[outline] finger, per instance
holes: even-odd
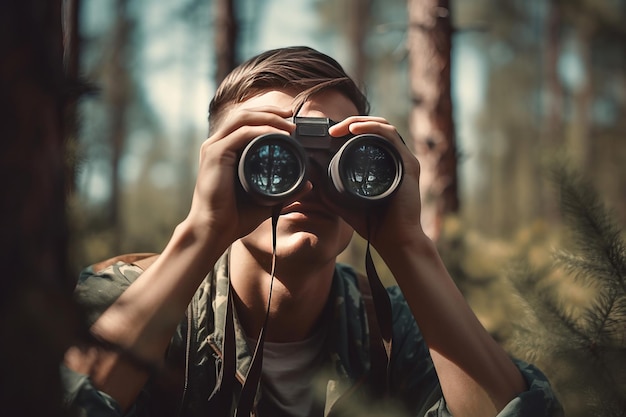
[[[227,155],[231,158],[246,146],[250,141],[259,136],[270,133],[278,133],[288,136],[290,132],[265,125],[255,126],[245,125],[225,136],[216,138],[213,136],[208,139],[201,145],[200,156],[201,160],[207,158],[213,158],[218,160]]]
[[[360,120],[352,123],[348,126],[348,132],[340,132],[337,136],[344,135],[350,133],[354,135],[367,134],[376,134],[385,138],[394,144],[398,148],[406,148],[406,143],[394,126],[386,122],[382,123],[378,120]],[[332,131],[333,136],[337,133]]]
[[[229,114],[226,119],[222,121],[213,135],[207,139],[211,142],[220,140],[237,130],[245,126],[264,126],[273,127],[279,130],[289,133],[295,129],[295,125],[288,118],[292,113],[291,109],[285,109],[272,106],[264,106],[262,107],[244,109],[240,109]]]
[[[356,123],[363,122],[374,122],[388,125],[389,123],[387,120],[381,117],[369,116],[351,116],[338,123],[334,125],[329,129],[329,133],[333,136],[342,136],[347,134],[351,132],[351,126]]]

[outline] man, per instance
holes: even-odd
[[[260,416],[320,416],[348,410],[359,416],[369,412],[391,415],[376,406],[393,406],[394,412],[421,415],[490,416],[552,415],[560,410],[545,378],[532,366],[512,361],[482,327],[449,276],[434,246],[420,226],[419,165],[393,126],[383,118],[367,116],[368,101],[335,60],[310,48],[296,47],[268,51],[244,63],[224,80],[210,106],[210,136],[201,146],[197,182],[188,216],[178,225],[162,253],[146,270],[126,262],[87,270],[78,284],[77,297],[95,314],[91,332],[101,345],[71,348],[66,356],[69,402],[93,415],[158,412],[165,410],[159,404],[174,392],[174,401],[181,415],[216,415],[245,409],[241,386],[251,367],[253,346],[264,328],[265,347],[261,384],[251,407]],[[370,133],[382,136],[400,152],[404,168],[403,182],[390,200],[373,214],[338,204],[325,191],[315,175],[296,196],[282,205],[275,228],[276,244],[272,241],[272,207],[254,204],[237,192],[235,169],[242,149],[254,138],[267,133],[291,134],[295,128],[292,118],[297,111],[297,116],[324,117],[338,122],[328,130],[332,137]],[[336,258],[350,242],[354,230],[367,238],[391,270],[401,290],[389,289],[393,313],[393,343],[389,373],[390,393],[383,402],[371,387],[369,350],[367,346],[368,322],[354,271],[336,264]],[[164,357],[169,365],[183,358],[182,389],[162,387]],[[229,346],[229,330],[232,326],[236,340]],[[268,309],[271,276],[275,277]],[[157,373],[145,364],[156,364]],[[236,355],[236,365],[228,363]]]

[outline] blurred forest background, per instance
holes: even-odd
[[[409,27],[406,1],[243,0],[233,2],[232,36],[223,40],[226,24],[219,21],[221,1],[180,0],[167,2],[146,0],[80,1],[80,72],[99,92],[80,101],[76,183],[73,223],[80,238],[75,259],[80,266],[111,254],[138,250],[159,251],[170,235],[173,226],[186,215],[192,190],[198,149],[207,132],[206,111],[217,81],[223,77],[224,41],[234,63],[271,47],[305,43],[338,58],[356,78],[364,82],[373,104],[372,113],[386,117],[409,139],[412,100],[409,77]],[[546,169],[564,157],[594,183],[621,223],[626,219],[623,133],[626,129],[623,114],[626,93],[624,43],[624,4],[620,1],[471,1],[451,2],[451,105],[458,161],[459,210],[454,210],[464,225],[490,238],[510,239],[534,223],[553,224],[558,215],[553,189],[546,181]]]
[[[366,89],[372,102],[372,112],[395,124],[423,164],[424,227],[437,243],[450,270],[484,325],[511,354],[537,364],[549,375],[569,416],[626,416],[626,254],[623,228],[626,212],[626,0],[465,0],[461,1],[409,0],[174,0],[166,2],[155,0],[57,0],[48,2],[25,1],[24,16],[31,11],[35,21],[63,20],[63,67],[79,99],[62,101],[65,111],[75,114],[63,123],[65,155],[66,218],[56,221],[68,233],[55,243],[67,246],[60,281],[73,280],[84,266],[124,252],[159,252],[188,210],[193,189],[198,148],[207,135],[207,108],[215,87],[233,65],[269,47],[306,44],[336,57]],[[362,269],[364,242],[357,238],[341,258]],[[43,26],[28,39],[55,39],[54,25]],[[379,261],[380,272],[388,285],[394,281]],[[14,38],[5,30],[2,40]],[[12,156],[2,156],[6,167]]]

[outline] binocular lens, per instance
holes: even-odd
[[[240,176],[243,180],[244,189],[256,195],[270,198],[290,192],[297,188],[303,180],[304,170],[304,164],[303,157],[295,146],[291,146],[284,138],[269,135],[259,138],[246,149],[245,158],[241,158]]]
[[[249,155],[245,165],[248,181],[259,191],[266,194],[280,194],[289,190],[293,187],[299,178],[300,169],[299,161],[289,149],[273,144],[260,146],[256,151]]]
[[[397,189],[403,176],[402,160],[396,148],[383,137],[376,135],[359,135],[348,138],[334,138],[314,135],[294,138],[283,134],[270,133],[253,139],[242,152],[239,161],[237,174],[243,191],[257,203],[270,206],[284,202],[293,196],[305,183],[306,171],[312,169],[317,172],[319,168],[327,169],[327,179],[326,184],[339,193],[359,203],[371,203],[383,201]],[[317,182],[323,178],[315,177]],[[342,142],[333,144],[334,140]]]
[[[397,160],[385,149],[374,144],[363,144],[354,147],[343,157],[340,166],[340,171],[345,187],[358,196],[369,198],[380,196],[392,189],[397,181]]]
[[[351,139],[338,151],[329,164],[329,174],[335,187],[339,192],[344,193],[365,201],[381,201],[393,194],[400,184],[403,174],[403,167],[400,155],[395,147],[380,135],[359,135]]]

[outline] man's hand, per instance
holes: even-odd
[[[271,216],[271,209],[247,202],[236,195],[237,179],[235,174],[239,156],[242,150],[251,140],[260,135],[268,133],[280,133],[289,135],[296,126],[287,119],[292,113],[292,109],[284,109],[272,106],[262,106],[260,107],[237,109],[232,110],[215,131],[201,146],[198,174],[190,211],[186,221],[213,231],[220,236],[224,249],[235,240],[249,233],[264,220]]]
[[[348,134],[377,134],[389,140],[400,153],[404,167],[404,175],[399,188],[391,198],[380,206],[376,206],[365,210],[355,210],[351,208],[342,207],[330,201],[326,201],[362,236],[368,238],[368,224],[369,220],[369,239],[373,246],[379,251],[387,247],[395,247],[422,235],[423,233],[420,221],[421,205],[419,189],[419,180],[420,166],[418,161],[406,146],[395,127],[387,122],[385,118],[364,116],[352,116],[338,123],[329,129],[329,133],[333,136],[338,137]]]
[[[337,207],[338,212],[364,237],[368,237],[365,220],[369,217],[371,230],[369,238],[390,269],[403,292],[429,348],[448,407],[452,414],[460,416],[485,416],[494,415],[506,405],[514,396],[526,389],[525,383],[520,373],[506,353],[488,334],[470,308],[447,271],[433,242],[424,234],[420,221],[419,163],[402,141],[395,128],[384,119],[368,117],[350,117],[333,127],[330,133],[334,136],[369,133],[383,136],[396,146],[402,157],[404,168],[403,182],[387,204],[368,213],[360,213]]]

